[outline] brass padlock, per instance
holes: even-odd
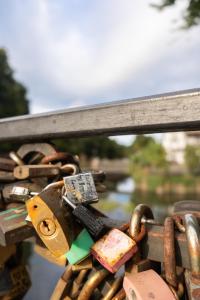
[[[26,203],[28,214],[35,229],[41,239],[51,253],[57,257],[67,254],[74,236],[73,225],[71,216],[65,217],[62,209],[61,208],[61,203],[62,199],[61,194],[61,189],[54,187],[50,187],[44,190],[39,194],[30,199]]]

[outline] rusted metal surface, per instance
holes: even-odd
[[[13,172],[3,171],[0,170],[0,182],[4,182],[7,183],[15,181],[15,176],[14,178]]]
[[[175,251],[175,245],[174,226],[174,222],[172,218],[173,217],[168,217],[165,219],[164,226],[164,261],[165,277],[166,281],[175,288],[177,288],[177,279],[176,270]]]
[[[145,258],[156,261],[157,262],[164,262],[164,250],[163,246],[164,232],[164,227],[155,225],[146,224],[146,235],[142,241],[141,243],[141,247],[142,257]],[[180,267],[186,268],[190,270],[191,268],[188,252],[186,235],[184,233],[180,233],[176,231],[175,236],[175,242],[176,262],[177,266],[182,266]]]
[[[24,205],[15,205],[15,207],[4,211],[0,213],[0,245],[3,246],[11,245],[21,241],[34,235],[35,232],[33,228],[29,226],[25,220],[27,213],[26,209]]]
[[[142,217],[146,217],[148,219],[154,219],[154,218],[153,214],[151,210],[148,206],[143,204],[139,204],[139,205],[135,207],[134,211],[131,218],[130,225],[129,233],[130,235],[133,239],[137,239],[139,234],[140,234],[141,230],[141,223]]]
[[[41,161],[41,164],[55,163],[60,161],[68,163],[72,163],[72,164],[76,163],[77,165],[77,161],[71,154],[64,152],[58,152],[51,154],[44,157],[43,158]]]
[[[185,284],[187,289],[187,293],[189,300],[199,300],[200,298],[200,281],[192,275],[190,271],[186,270],[185,271]]]
[[[177,215],[173,215],[173,219],[176,226],[179,231],[185,233],[185,226],[183,224],[183,218],[181,216]]]
[[[14,167],[15,167],[15,163],[12,159],[0,157],[0,170],[9,171],[13,171]]]
[[[19,166],[15,167],[14,172],[14,176],[16,179],[23,180],[31,178],[44,177],[50,178],[60,174],[60,169],[58,166],[52,165],[26,165],[22,166]]]
[[[80,293],[77,299],[78,300],[88,300],[93,292],[98,286],[109,274],[109,273],[106,269],[102,269],[97,271],[86,281],[86,282],[82,288]]]
[[[200,279],[200,234],[199,225],[197,220],[194,215],[190,214],[186,214],[185,217],[185,223],[187,240],[189,256],[190,260],[192,275]]]

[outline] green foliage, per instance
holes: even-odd
[[[8,63],[8,61],[6,53],[4,49],[0,49],[0,118],[9,117],[19,115],[26,114],[29,112],[28,105],[28,101],[26,97],[26,90],[24,86],[14,79],[13,74],[13,72]]]
[[[165,152],[164,149],[161,144],[157,143],[152,137],[141,136],[137,136],[132,146],[131,147],[132,151],[131,160],[133,167],[137,166],[141,168],[147,167],[150,168],[160,168],[165,168],[167,164],[165,156]]]
[[[188,4],[186,9],[183,14],[183,17],[185,24],[184,28],[189,28],[200,23],[200,0],[188,0]],[[162,0],[162,2],[160,5],[154,4],[152,5],[155,7],[161,10],[169,6],[171,6],[175,4],[179,0]]]
[[[26,90],[24,86],[14,79],[13,74],[13,70],[10,68],[5,50],[0,48],[0,118],[10,117],[20,115],[26,114],[29,112],[28,105],[28,101],[26,97]],[[5,143],[0,145],[0,152],[6,152],[12,148],[14,148],[18,145],[15,144]]]
[[[98,136],[96,137],[87,138],[71,139],[63,139],[55,140],[54,143],[61,151],[65,151],[69,152],[73,154],[84,154],[89,158],[97,156],[101,158],[107,158],[112,159],[117,158],[121,158],[126,156],[126,147],[122,145],[119,145],[117,142],[106,137],[102,137]]]
[[[194,175],[200,174],[200,148],[196,146],[188,145],[185,150],[185,159],[186,165],[189,171]]]

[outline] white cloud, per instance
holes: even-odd
[[[58,109],[85,104],[146,94],[160,92],[166,89],[186,88],[196,84],[197,72],[196,56],[192,57],[191,53],[200,47],[196,36],[198,29],[187,32],[172,30],[175,26],[172,21],[180,15],[181,8],[186,1],[178,2],[182,5],[161,13],[149,7],[148,1],[117,0],[87,1],[61,1],[57,2],[42,0],[13,1],[8,4],[1,2],[0,7],[8,5],[6,15],[1,19],[0,36],[0,43],[9,49],[11,63],[17,71],[17,75],[28,87],[31,100],[31,112],[37,112]]]

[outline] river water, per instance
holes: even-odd
[[[101,210],[107,215],[113,218],[123,220],[129,220],[132,212],[135,206],[140,203],[145,203],[151,206],[155,218],[161,221],[168,215],[173,211],[173,203],[181,200],[185,200],[185,197],[183,196],[166,195],[158,196],[154,194],[142,194],[134,191],[134,184],[131,179],[127,179],[118,185],[116,190],[108,193],[102,196],[100,201],[96,206]],[[54,288],[57,281],[61,275],[64,269],[48,262],[42,258],[32,251],[29,261],[29,270],[31,275],[32,285],[29,291],[24,298],[26,300],[33,300],[37,299],[48,300]],[[190,199],[195,199],[192,195]]]

